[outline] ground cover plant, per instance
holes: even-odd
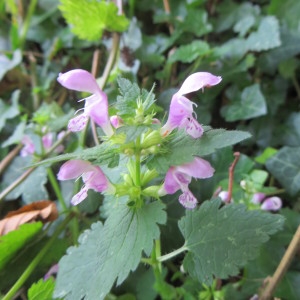
[[[8,0],[1,2],[0,77],[0,122],[1,138],[0,159],[0,299],[147,299],[300,299],[299,251],[300,139],[299,101],[300,5],[298,0],[243,1],[213,0],[146,1],[48,0],[17,1]]]

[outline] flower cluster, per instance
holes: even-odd
[[[85,98],[85,104],[82,113],[70,120],[68,125],[68,129],[75,132],[80,131],[86,126],[89,118],[99,126],[108,137],[112,137],[116,129],[124,125],[124,121],[118,116],[109,116],[107,95],[100,89],[94,77],[88,71],[77,69],[59,75],[57,80],[60,84],[69,89],[77,91],[91,93],[92,95]],[[173,95],[170,106],[169,115],[166,124],[160,128],[160,132],[154,131],[146,134],[142,133],[141,144],[144,147],[155,146],[143,140],[147,137],[159,141],[167,136],[176,128],[185,130],[187,134],[196,139],[203,135],[203,129],[196,119],[196,115],[193,108],[196,104],[191,101],[184,96],[189,93],[215,85],[221,82],[222,78],[206,72],[198,72],[189,76],[183,83],[178,92]],[[158,192],[159,197],[168,194],[173,194],[180,189],[182,193],[179,197],[179,201],[185,208],[192,209],[196,207],[197,200],[188,187],[193,178],[202,179],[212,177],[214,170],[210,163],[199,157],[194,157],[193,161],[182,165],[177,165],[171,166],[166,175],[164,181]],[[83,188],[72,198],[71,202],[74,206],[84,200],[87,196],[88,190],[92,189],[98,192],[108,191],[117,193],[116,187],[111,184],[99,167],[82,160],[71,160],[62,165],[57,176],[59,180],[67,180],[82,177],[84,184]],[[151,119],[156,123],[161,124],[155,119]],[[159,138],[155,136],[158,134]]]

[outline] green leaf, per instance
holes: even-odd
[[[255,157],[255,161],[261,164],[265,164],[267,160],[277,153],[277,150],[271,147],[266,147],[268,148],[264,149],[263,154],[262,152],[259,156]]]
[[[4,126],[7,119],[11,119],[18,115],[19,114],[18,103],[19,98],[20,94],[20,90],[17,90],[13,92],[12,97],[12,102],[10,105],[6,105],[0,98],[0,109],[1,113],[0,120],[0,131],[2,130]]]
[[[189,251],[184,260],[184,267],[192,276],[198,279],[201,283],[212,284],[214,277],[224,279],[238,274],[240,268],[246,264],[249,260],[253,259],[258,255],[259,247],[269,239],[269,236],[275,233],[282,228],[284,220],[283,216],[271,214],[263,211],[247,211],[245,206],[241,204],[234,204],[226,205],[220,208],[221,203],[221,199],[215,199],[204,202],[198,210],[187,211],[185,216],[179,222],[179,226],[182,233],[185,238],[185,247]]]
[[[291,113],[287,120],[286,124],[286,128],[283,137],[283,144],[288,146],[299,147],[300,145],[300,113],[298,113],[294,112],[296,113]]]
[[[0,271],[4,267],[7,262],[21,249],[37,234],[41,231],[43,224],[40,222],[33,223],[20,225],[19,229],[10,232],[0,237]]]
[[[19,143],[24,135],[25,128],[26,126],[26,121],[19,123],[15,129],[13,133],[8,139],[3,142],[1,146],[4,147],[10,146],[10,145]]]
[[[15,67],[22,62],[22,55],[20,49],[18,49],[13,52],[13,56],[11,60],[4,54],[0,54],[0,80],[2,80],[2,79],[7,72]]]
[[[167,62],[173,63],[177,61],[180,61],[184,63],[190,63],[192,62],[199,57],[204,56],[208,54],[210,50],[209,46],[206,42],[197,40],[187,45],[181,46],[175,50],[175,51],[170,57]]]
[[[300,190],[300,147],[283,147],[273,156],[266,162],[266,167],[271,173],[279,182],[286,190],[290,195],[296,195]]]
[[[280,46],[281,44],[280,36],[279,31],[279,23],[276,17],[272,16],[268,16],[263,18],[259,25],[257,32],[255,32],[251,33],[249,37],[247,39],[247,48],[252,51],[262,51],[271,49]]]
[[[232,99],[234,103],[224,106],[221,111],[222,115],[225,117],[226,121],[231,122],[239,120],[245,120],[261,116],[267,114],[267,108],[265,99],[260,89],[259,83],[245,88],[241,94],[237,93],[234,95],[235,99]]]
[[[8,194],[5,198],[5,200],[13,200],[17,199],[21,194],[24,202],[28,204],[32,202],[44,199],[48,199],[48,193],[44,185],[47,183],[47,174],[46,170],[44,166],[40,166],[33,171],[27,178]],[[9,186],[13,182],[26,171],[30,161],[30,157],[16,157],[11,164],[10,164],[3,177],[3,186]]]
[[[129,22],[124,15],[118,15],[118,8],[113,2],[109,2],[92,0],[88,1],[84,0],[78,0],[74,1],[70,0],[60,0],[61,4],[59,8],[67,22],[71,27],[72,32],[82,39],[92,41],[96,41],[101,38],[104,30],[122,32],[126,30],[129,25]]]
[[[251,137],[251,136],[248,132],[238,131],[227,131],[223,129],[206,130],[200,139],[194,139],[188,135],[183,131],[179,131],[175,133],[173,139],[171,135],[169,142],[162,146],[163,155],[162,153],[152,157],[147,164],[150,169],[155,169],[161,173],[166,173],[170,166],[179,165],[192,161],[194,156],[204,156],[213,153],[218,149],[233,145]]]
[[[128,143],[132,141],[135,141],[137,137],[140,137],[142,133],[146,132],[149,128],[149,126],[144,125],[140,125],[136,126],[132,125],[134,126],[123,126],[117,129],[117,135],[118,133],[122,133],[126,134],[126,138],[125,143]]]
[[[93,299],[103,299],[110,290],[116,280],[118,285],[124,281],[130,272],[136,269],[141,259],[142,251],[149,257],[153,244],[153,240],[158,238],[160,234],[157,223],[162,224],[166,223],[166,215],[164,211],[164,205],[158,201],[153,203],[145,205],[141,208],[134,211],[123,205],[118,206],[105,222],[104,226],[99,222],[93,225],[91,230],[85,231],[79,238],[80,245],[77,247],[72,247],[68,249],[68,254],[62,258],[59,264],[59,270],[54,295],[56,297],[64,297],[64,299],[80,300],[84,297],[86,300]]]
[[[54,290],[55,284],[54,280],[51,276],[49,279],[45,281],[42,279],[41,279],[36,283],[35,283],[29,288],[28,293],[28,300],[41,300],[39,299],[47,300],[51,300],[53,299],[52,296]]]

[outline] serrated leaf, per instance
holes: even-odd
[[[26,121],[19,123],[15,129],[13,133],[8,139],[3,142],[1,146],[4,147],[11,146],[9,145],[15,144],[21,141],[21,140],[24,135],[25,128],[26,126]]]
[[[190,63],[192,62],[199,57],[208,54],[210,50],[209,46],[206,42],[202,41],[193,41],[193,42],[187,45],[181,46],[175,50],[176,51],[172,54],[168,60],[168,62],[172,63],[178,61],[180,61],[184,63]]]
[[[268,16],[263,18],[261,22],[257,31],[250,34],[250,35],[247,39],[247,45],[249,50],[256,51],[260,51],[267,50],[280,46],[281,44],[280,36],[279,31],[279,23],[276,17],[272,16]]]
[[[26,204],[40,200],[48,199],[48,193],[44,185],[47,183],[47,172],[45,166],[39,166],[21,183],[6,196],[4,200],[14,200],[21,196],[23,200]],[[13,182],[26,171],[30,161],[30,157],[16,157],[7,169],[3,177],[3,186],[9,186]]]
[[[204,202],[198,210],[187,211],[185,216],[179,222],[179,226],[182,233],[185,238],[185,247],[189,251],[184,260],[184,267],[192,276],[198,279],[201,283],[212,284],[214,276],[218,278],[224,279],[238,274],[240,268],[246,264],[249,260],[253,259],[258,255],[259,247],[269,239],[269,236],[275,233],[282,228],[284,220],[283,216],[271,214],[263,211],[247,211],[245,205],[239,204],[234,204],[226,205],[220,208],[221,203],[221,199],[212,199],[214,200]]]
[[[245,120],[261,116],[267,114],[267,108],[265,99],[262,93],[258,84],[253,85],[245,88],[240,96],[241,99],[233,99],[233,103],[228,105],[224,106],[221,111],[222,115],[225,117],[226,121],[231,122],[239,120]],[[239,94],[234,96],[239,98]]]
[[[43,224],[40,222],[34,222],[36,223],[25,224],[21,225],[19,229],[10,232],[5,235],[0,237],[0,271],[4,267],[7,262],[29,241],[38,233],[39,233],[42,228]]]
[[[79,300],[84,297],[86,300],[103,299],[110,290],[115,281],[119,284],[123,282],[130,272],[136,269],[141,259],[142,251],[148,256],[150,255],[154,239],[158,238],[160,233],[157,224],[162,224],[166,222],[166,216],[163,203],[158,202],[154,202],[134,211],[125,206],[121,205],[115,209],[113,214],[110,214],[104,226],[99,222],[93,225],[91,230],[84,232],[79,238],[80,246],[68,248],[68,254],[62,258],[59,264],[59,271],[54,296],[66,299]]]
[[[92,0],[88,1],[84,0],[78,0],[74,1],[70,0],[60,0],[61,4],[59,8],[62,12],[67,22],[71,27],[72,32],[78,36],[79,38],[91,41],[95,41],[100,39],[104,30],[114,31],[121,32],[126,30],[129,24],[129,22],[124,15],[118,15],[118,9],[116,5],[112,2],[108,2]]]
[[[283,147],[273,156],[266,162],[266,166],[269,171],[279,182],[286,190],[290,195],[296,195],[300,190],[300,147]]]
[[[94,147],[71,153],[64,154],[49,158],[37,163],[34,163],[30,166],[37,166],[47,164],[51,164],[56,163],[62,161],[74,159],[79,159],[93,161],[98,164],[102,165],[107,164],[112,167],[117,163],[119,159],[119,155],[118,151],[119,151],[116,147],[107,143],[103,143]]]
[[[142,133],[146,132],[149,128],[149,126],[143,125],[140,125],[136,126],[123,126],[117,129],[117,133],[122,133],[126,134],[126,138],[125,143],[129,143],[131,141],[135,141],[137,137],[140,137]]]
[[[155,156],[149,160],[148,165],[150,169],[155,169],[161,173],[166,173],[170,166],[180,165],[192,161],[194,156],[204,156],[213,153],[218,149],[233,145],[251,137],[250,133],[241,131],[227,131],[224,129],[207,130],[200,139],[193,139],[183,131],[179,131],[174,134],[174,138],[172,139],[165,145],[164,154]]]
[[[52,296],[54,290],[55,284],[54,279],[50,277],[49,279],[45,281],[42,279],[35,283],[29,288],[28,293],[28,300],[42,300],[40,299],[47,300],[51,300],[53,299]]]

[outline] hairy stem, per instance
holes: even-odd
[[[240,157],[240,153],[239,152],[235,152],[234,154],[235,158],[233,162],[229,168],[229,177],[228,192],[228,196],[226,200],[226,203],[230,203],[231,202],[232,194],[233,184],[234,174],[234,170],[237,163]]]
[[[30,263],[23,273],[7,293],[2,299],[3,300],[10,300],[24,284],[28,278],[39,264],[52,245],[53,245],[55,241],[60,234],[65,228],[66,226],[73,217],[73,214],[69,214],[56,230],[52,236],[46,244]]]
[[[188,250],[189,249],[185,246],[187,245],[183,245],[182,247],[171,252],[162,256],[157,257],[157,260],[161,262],[168,260],[178,255],[183,252]]]
[[[270,280],[269,281],[266,287],[259,298],[261,300],[268,300],[272,298],[272,295],[278,285],[286,272],[289,266],[297,252],[297,251],[300,247],[300,225],[293,237],[292,241],[290,242],[289,246],[279,264],[274,274]]]
[[[53,172],[50,166],[48,169],[47,167],[47,172],[49,180],[56,195],[61,206],[65,212],[68,211],[68,208],[64,200],[64,196],[63,198],[59,185]]]

